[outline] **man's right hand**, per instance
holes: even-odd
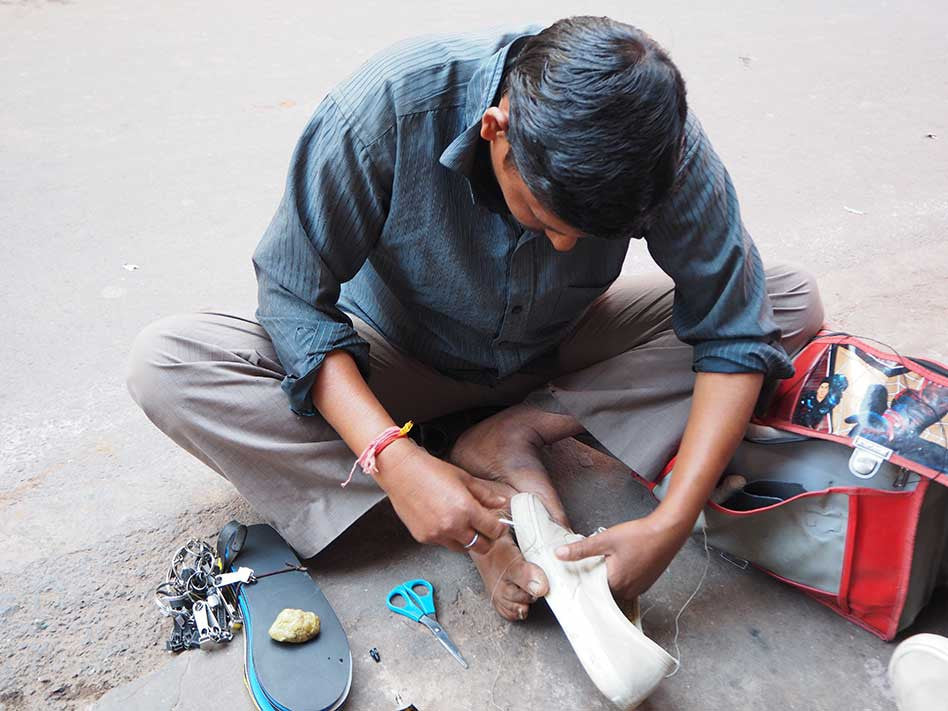
[[[478,553],[487,553],[492,541],[505,534],[505,527],[491,509],[503,509],[510,503],[501,485],[474,477],[463,470],[433,456],[408,438],[395,441],[379,455],[377,481],[385,489],[396,512],[416,540],[422,543],[440,545],[455,551],[472,550]],[[468,549],[464,548],[475,537],[475,531],[478,535],[475,545]]]

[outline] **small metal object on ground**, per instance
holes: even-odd
[[[377,649],[373,647],[373,648],[369,650],[369,653],[372,658],[376,663],[380,663],[380,655]]]

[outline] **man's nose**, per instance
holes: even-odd
[[[557,233],[545,232],[548,238],[556,251],[563,252],[567,252],[573,249],[579,239],[575,237],[568,237]]]

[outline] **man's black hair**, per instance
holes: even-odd
[[[508,94],[510,123],[507,135],[512,160],[529,190],[544,207],[571,226],[591,236],[614,238],[640,236],[658,207],[673,189],[681,155],[687,108],[684,80],[668,55],[652,38],[633,26],[602,17],[583,16],[562,19],[527,40],[506,71],[500,94]]]

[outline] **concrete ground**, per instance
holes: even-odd
[[[948,251],[943,247],[948,218],[948,11],[941,2],[760,2],[656,0],[586,3],[552,0],[488,5],[468,2],[226,3],[0,0],[0,285],[8,346],[0,350],[0,511],[0,709],[87,708],[185,709],[250,708],[240,680],[240,645],[170,657],[160,647],[169,630],[149,601],[173,548],[189,536],[210,535],[231,517],[255,518],[231,486],[178,450],[148,423],[124,392],[123,362],[135,333],[150,320],[173,312],[210,307],[251,312],[256,297],[249,255],[277,205],[294,140],[323,93],[375,50],[406,35],[594,12],[641,24],[670,49],[689,83],[690,99],[733,175],[748,226],[767,261],[794,260],[818,275],[830,318],[840,327],[886,341],[901,351],[948,361]],[[390,710],[413,702],[421,709],[606,708],[576,662],[548,609],[539,609],[523,624],[506,624],[491,612],[477,576],[463,557],[413,544],[389,509],[381,505],[310,564],[339,613],[352,643],[355,674],[349,708]],[[647,702],[651,709],[893,709],[884,671],[892,647],[759,573],[739,569],[712,554],[707,582],[681,619],[682,669]],[[572,441],[553,448],[550,461],[579,531],[646,513],[651,502],[614,462]],[[436,582],[442,621],[473,665],[464,673],[421,629],[388,613],[381,598],[391,584],[421,573]],[[697,584],[705,551],[691,541],[643,601],[648,631],[665,648],[672,647],[675,614]],[[948,602],[942,596],[912,629],[948,633]],[[629,270],[651,269],[640,245],[634,245]],[[373,645],[383,654],[379,665],[366,655]]]

